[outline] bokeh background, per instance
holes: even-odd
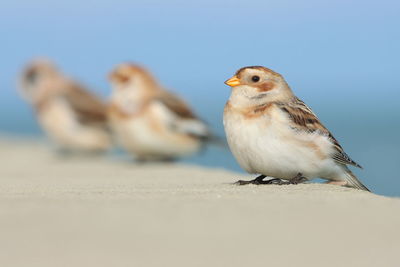
[[[345,148],[348,154],[366,168],[356,172],[369,188],[380,194],[400,196],[399,157],[400,138],[400,77],[399,73],[400,21],[399,16],[400,2],[385,0],[377,1],[347,0],[328,1],[314,0],[291,1],[285,0],[265,1],[257,0],[220,2],[207,0],[197,2],[183,1],[140,1],[106,0],[87,1],[13,0],[0,3],[0,38],[1,42],[0,79],[0,136],[41,137],[41,132],[29,107],[20,98],[16,91],[16,81],[18,73],[26,62],[38,56],[50,57],[69,75],[76,78],[104,97],[108,96],[110,89],[105,75],[120,61],[132,61],[141,63],[150,68],[164,85],[183,96],[219,135],[223,136],[222,117],[223,107],[230,93],[229,88],[222,83],[239,68],[248,65],[265,65],[283,74],[297,95],[310,105]],[[211,166],[217,166],[241,171],[228,151],[212,147],[207,152],[185,161]]]

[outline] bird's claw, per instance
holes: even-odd
[[[251,184],[258,185],[265,184],[280,185],[297,184],[302,183],[307,181],[308,179],[304,177],[300,172],[296,176],[289,180],[283,180],[278,178],[274,178],[269,180],[262,180],[266,177],[265,175],[261,175],[256,178],[256,179],[248,181],[242,180],[240,180],[234,183],[236,185],[246,185]]]
[[[303,173],[298,173],[295,177],[289,180],[289,184],[294,184],[294,185],[296,184],[303,183],[309,180],[301,174]]]
[[[237,185],[242,185],[253,184],[257,184],[253,181],[255,180],[247,181],[243,180],[239,180],[236,182],[232,184]]]
[[[239,180],[233,184],[237,185],[246,185],[250,184],[259,185],[265,184],[280,185],[289,184],[290,182],[285,181],[278,178],[272,178],[274,179],[267,180],[263,181],[265,180],[256,179],[248,181],[243,180]]]

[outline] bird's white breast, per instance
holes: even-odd
[[[38,113],[38,119],[42,127],[49,137],[53,139],[55,142],[63,147],[81,150],[105,150],[111,145],[109,136],[104,129],[93,127],[79,123],[73,110],[66,100],[62,98],[54,98],[49,101],[46,104]]]
[[[174,157],[186,155],[194,153],[199,150],[201,143],[197,140],[192,138],[171,130],[168,126],[168,120],[171,119],[167,111],[155,101],[147,107],[146,110],[138,114],[130,116],[126,118],[116,118],[112,119],[113,128],[121,144],[127,149],[141,158]]]
[[[278,108],[273,106],[266,112],[259,116],[245,116],[244,113],[231,107],[226,109],[224,113],[224,125],[228,142],[231,150],[241,167],[250,173],[258,173],[274,177],[286,179],[293,178],[296,174],[301,173],[308,178],[313,178],[319,176],[333,164],[329,156],[331,144],[327,137],[316,133],[306,133],[298,132],[290,128],[288,117]]]

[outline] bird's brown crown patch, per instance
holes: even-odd
[[[241,78],[242,73],[247,69],[255,69],[270,73],[271,74],[278,77],[280,77],[282,76],[278,73],[268,68],[261,66],[248,66],[240,69],[236,72],[236,76],[239,78]]]
[[[119,65],[110,75],[111,79],[121,83],[125,83],[131,79],[136,76],[141,76],[146,84],[150,85],[154,85],[155,81],[151,74],[144,68],[140,66],[132,64],[133,63],[126,63]]]

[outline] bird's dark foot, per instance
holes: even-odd
[[[288,181],[277,178],[273,178],[275,179],[272,179],[265,182],[268,182],[268,184],[281,185],[286,185],[291,183]]]
[[[303,183],[309,180],[301,174],[303,173],[298,173],[297,175],[288,181],[288,184],[296,184]]]
[[[239,180],[233,184],[240,185],[246,185],[251,184],[258,185],[267,184],[278,185],[282,185],[297,184],[305,182],[309,180],[300,173],[299,172],[296,176],[289,180],[283,180],[278,178],[274,178],[269,180],[265,180],[263,179],[267,177],[265,175],[261,175],[259,176],[253,180],[247,181],[243,180]]]
[[[263,179],[267,176],[263,175],[261,175],[257,177],[253,180],[248,181],[240,180],[234,183],[234,184],[238,185],[242,185],[253,184],[258,185],[264,182]]]
[[[239,185],[243,185],[252,184],[256,184],[253,182],[255,182],[254,180],[248,181],[243,180],[239,180],[236,182],[232,184]]]
[[[289,182],[284,181],[278,178],[274,178],[269,180],[262,180],[267,176],[263,175],[261,175],[259,176],[253,180],[247,181],[244,180],[240,180],[234,183],[234,184],[239,185],[243,185],[252,184],[256,185],[267,184],[272,184],[277,185],[288,184]]]

